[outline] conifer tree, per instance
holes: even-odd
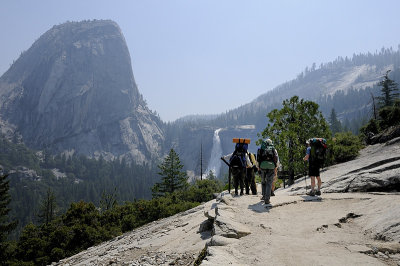
[[[115,186],[114,188],[114,192],[111,193],[107,193],[104,189],[101,196],[100,205],[100,207],[102,211],[106,211],[111,209],[115,207],[117,204],[117,190]]]
[[[398,85],[395,81],[391,80],[388,76],[391,70],[388,70],[383,78],[384,79],[377,84],[382,87],[381,88],[382,96],[376,97],[378,100],[381,108],[388,106],[393,106],[395,99],[399,97],[398,89]]]
[[[342,131],[342,127],[341,123],[337,118],[336,112],[334,108],[332,108],[330,117],[329,118],[330,127],[333,136],[337,133]]]
[[[56,202],[56,198],[53,191],[49,188],[47,189],[46,195],[41,202],[40,206],[40,210],[38,215],[42,222],[47,225],[52,221],[53,221],[56,216],[56,210],[57,206]]]
[[[178,190],[186,189],[188,185],[187,180],[187,176],[186,172],[182,171],[183,166],[180,161],[178,154],[172,148],[168,155],[160,165],[158,165],[160,172],[158,173],[161,177],[161,183],[156,183],[152,189],[153,197],[163,196],[167,193],[171,193]]]
[[[216,177],[213,171],[211,169],[207,175],[207,178],[205,179],[212,180],[216,180]]]
[[[8,207],[11,201],[11,197],[9,194],[9,180],[7,180],[8,175],[0,173],[0,178],[0,257],[4,259],[7,257],[6,254],[7,241],[7,237],[10,232],[15,229],[17,225],[17,221],[9,221],[8,213],[11,211]]]

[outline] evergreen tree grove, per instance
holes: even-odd
[[[9,194],[9,180],[7,180],[8,175],[0,174],[0,258],[7,258],[6,249],[7,245],[8,245],[7,241],[7,237],[10,232],[14,230],[17,225],[17,221],[9,221],[8,213],[10,212],[10,208],[8,208],[9,203],[11,202],[11,198]]]

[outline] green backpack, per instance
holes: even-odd
[[[271,170],[275,168],[276,166],[277,161],[276,156],[274,150],[274,146],[272,145],[268,145],[268,143],[264,142],[262,142],[261,146],[262,147],[257,150],[257,160],[260,164],[259,167],[263,170]]]

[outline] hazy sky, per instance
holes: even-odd
[[[89,19],[111,19],[118,23],[125,37],[132,59],[133,72],[140,91],[152,110],[156,110],[164,121],[171,121],[188,114],[212,114],[224,112],[249,102],[266,91],[294,78],[307,66],[333,61],[338,56],[351,56],[355,53],[375,52],[383,47],[397,49],[400,42],[400,0],[342,0],[267,1],[245,0],[241,1],[227,0],[182,0],[178,1],[156,0],[105,1],[101,0],[38,0],[0,0],[0,76],[4,73],[21,52],[28,49],[35,40],[54,25],[68,21],[77,21]]]

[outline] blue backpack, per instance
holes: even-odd
[[[311,147],[310,156],[310,162],[321,166],[324,164],[326,153],[327,146],[326,141],[326,139],[322,138],[313,138],[309,140],[310,142]]]
[[[237,143],[235,147],[235,150],[232,155],[229,161],[231,167],[236,167],[245,168],[246,166],[246,158],[245,156],[247,152],[248,146],[248,144],[244,143]]]

